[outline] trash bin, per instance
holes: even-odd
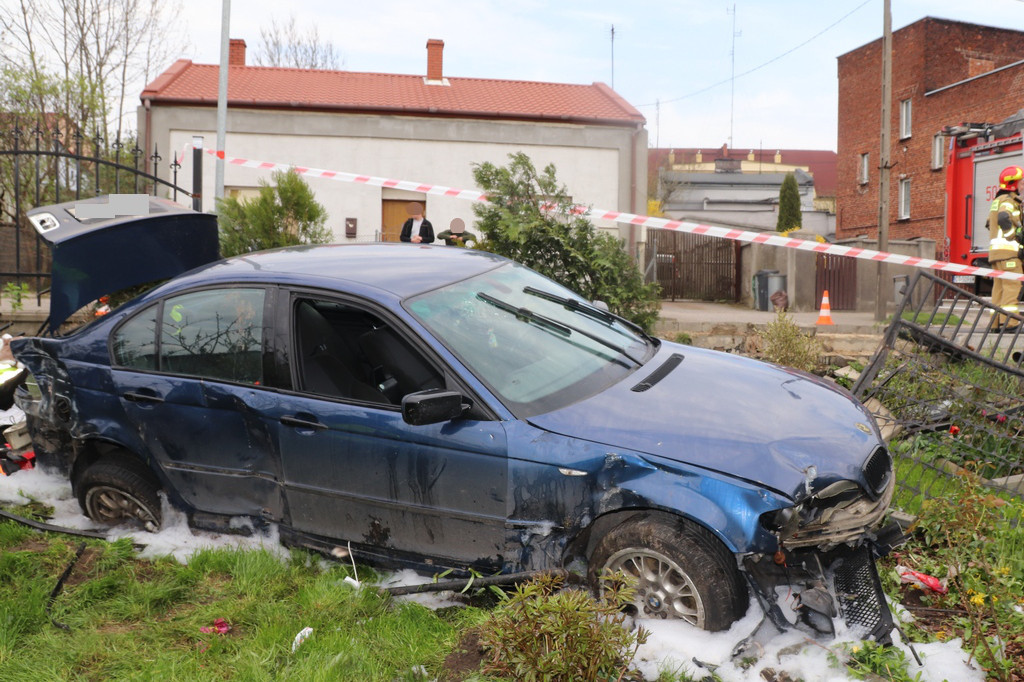
[[[778,308],[787,309],[788,307],[787,276],[784,274],[769,274],[767,281],[768,298],[770,303],[768,310],[774,310]]]
[[[769,300],[770,292],[769,277],[775,275],[779,274],[777,270],[760,270],[755,274],[752,284],[754,304],[755,309],[763,311],[767,311],[771,310],[770,299]]]
[[[771,302],[771,296],[779,291],[787,292],[787,278],[786,274],[773,273],[775,274],[769,274],[767,281],[768,297]],[[773,308],[769,307],[770,311]]]

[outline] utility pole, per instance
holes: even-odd
[[[224,156],[226,140],[227,98],[228,81],[230,5],[230,0],[222,0],[222,15],[221,34],[217,120],[216,150],[218,154],[215,158],[215,199],[224,199]]]
[[[880,170],[879,195],[878,251],[888,251],[890,176],[891,95],[892,85],[892,41],[891,18],[891,0],[884,0],[883,7],[882,80],[880,146],[879,166]],[[886,314],[886,294],[887,264],[878,261],[877,269],[875,321],[884,321]]]
[[[655,125],[656,133],[655,148],[659,148],[660,134],[660,98],[656,100],[656,121]]]

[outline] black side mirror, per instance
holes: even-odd
[[[409,394],[402,398],[402,415],[405,422],[411,425],[424,425],[448,421],[462,416],[469,406],[463,402],[463,397],[459,392],[440,389],[432,389]]]

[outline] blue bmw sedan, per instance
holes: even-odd
[[[326,551],[348,543],[359,560],[435,573],[444,569],[508,574],[558,568],[576,569],[596,587],[605,571],[622,571],[636,581],[635,613],[641,617],[681,618],[708,630],[723,630],[745,613],[753,596],[772,625],[830,633],[837,617],[883,640],[892,626],[873,560],[885,550],[881,526],[893,492],[892,463],[871,415],[843,389],[813,376],[753,360],[659,340],[527,268],[483,251],[402,244],[329,245],[258,252],[190,268],[195,242],[170,257],[172,237],[150,246],[153,216],[83,225],[66,206],[36,209],[33,221],[54,243],[54,300],[65,315],[98,293],[89,277],[67,278],[66,272],[104,267],[76,254],[72,244],[108,244],[104,257],[134,263],[134,279],[176,276],[68,335],[17,339],[11,346],[32,377],[19,392],[39,464],[65,472],[85,513],[96,521],[156,528],[161,524],[161,496],[186,512],[195,527],[227,527],[236,516],[278,525],[288,543]],[[164,231],[193,230],[199,214],[163,207]],[[109,269],[96,276],[109,287]],[[783,606],[778,594],[797,595]]]

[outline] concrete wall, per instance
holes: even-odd
[[[870,311],[875,309],[876,293],[879,280],[877,264],[864,260],[859,260],[857,270],[857,311]],[[887,308],[891,313],[896,307],[896,285],[898,277],[911,277],[918,268],[885,263],[882,282],[884,299],[887,303]],[[890,239],[888,243],[888,252],[928,259],[934,257],[936,243],[930,239],[894,240]],[[847,246],[877,250],[877,241],[873,239],[857,238],[837,242]]]
[[[647,130],[622,127],[315,113],[232,109],[228,115],[226,150],[235,157],[473,190],[473,164],[487,162],[505,166],[509,153],[526,152],[539,170],[551,162],[575,201],[602,209],[645,213]],[[462,218],[472,232],[475,218],[472,201],[306,176],[309,184],[329,214],[328,224],[338,241],[373,241],[381,229],[381,199],[421,200],[426,203],[426,214],[438,232],[447,228],[453,218]],[[175,151],[180,155],[195,135],[203,135],[205,148],[216,147],[216,112],[215,108],[154,106],[149,114],[139,109],[140,136],[158,144],[165,161],[159,171],[160,177],[168,177],[167,162]],[[260,179],[269,180],[271,172],[225,164],[225,187],[256,187]],[[203,211],[214,210],[215,159],[203,154]],[[607,222],[598,224],[633,242],[643,238],[638,228]],[[178,178],[192,178],[192,155],[186,153]],[[345,218],[357,218],[357,237],[345,238]]]
[[[741,249],[741,302],[754,308],[752,281],[757,272],[764,270],[775,270],[786,276],[787,293],[790,309],[794,311],[813,311],[818,304],[815,282],[817,254],[790,248],[756,244],[744,244]],[[858,259],[856,273],[857,311],[873,311],[875,306],[878,277],[877,263]],[[932,259],[935,251],[935,242],[927,239],[890,240],[888,250],[892,253]],[[895,309],[895,283],[897,277],[912,275],[917,268],[886,264],[883,282],[885,300],[889,308]],[[843,245],[865,249],[877,250],[877,242],[860,238],[837,242]],[[790,234],[795,238],[814,239],[814,235],[803,231]]]

